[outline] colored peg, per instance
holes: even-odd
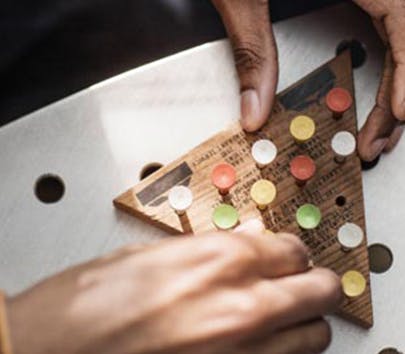
[[[346,90],[342,88],[334,88],[330,90],[326,97],[326,104],[329,110],[333,113],[333,117],[336,119],[340,119],[347,110],[349,110],[353,103],[353,99],[350,93]]]
[[[191,191],[188,187],[182,186],[175,186],[169,191],[168,200],[170,207],[179,215],[183,215],[189,209],[192,204],[193,200],[193,195]]]
[[[253,158],[259,168],[263,168],[273,162],[277,155],[277,148],[273,142],[266,139],[262,139],[255,142],[252,147],[251,152]]]
[[[321,221],[322,217],[320,209],[314,205],[310,204],[304,204],[297,210],[296,217],[297,222],[300,227],[305,230],[309,230],[314,229],[319,226],[319,225]]]
[[[303,186],[314,176],[316,171],[316,167],[315,163],[311,157],[305,155],[301,155],[294,158],[290,163],[290,171],[296,181],[297,185]]]
[[[261,179],[253,184],[251,188],[250,194],[252,199],[260,210],[264,210],[276,199],[277,191],[275,186],[270,180]]]
[[[359,272],[354,270],[350,270],[343,275],[341,279],[344,294],[350,298],[355,298],[361,296],[365,292],[367,284],[366,278]]]
[[[346,158],[353,154],[356,150],[356,140],[353,134],[347,131],[342,131],[335,134],[332,140],[331,145],[332,149],[335,154],[335,160],[337,163],[341,163],[345,162]]]
[[[236,182],[236,173],[235,169],[232,165],[225,163],[221,163],[214,168],[212,172],[211,179],[212,183],[218,190],[221,195],[227,195]]]
[[[276,234],[272,231],[270,229],[266,229],[264,232],[265,235],[270,236],[275,236]]]
[[[293,137],[297,143],[303,143],[311,139],[314,135],[316,130],[316,126],[314,120],[307,116],[303,115],[299,115],[292,120],[290,124],[290,132]]]
[[[351,223],[346,223],[340,227],[338,231],[337,238],[342,247],[343,251],[349,251],[355,249],[361,245],[364,239],[364,233],[362,229],[357,224]]]
[[[233,206],[226,204],[219,204],[214,210],[212,219],[214,224],[218,229],[223,230],[228,230],[234,228],[238,224],[239,220],[239,214],[237,210]]]

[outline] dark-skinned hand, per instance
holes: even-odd
[[[211,0],[222,18],[233,48],[236,67],[239,75],[241,95],[241,124],[245,130],[251,132],[260,128],[266,121],[271,111],[277,86],[278,74],[277,50],[269,15],[269,2],[265,0]],[[403,128],[402,123],[405,119],[405,0],[352,0],[371,16],[379,34],[387,47],[387,52],[380,87],[376,99],[376,103],[358,137],[358,151],[361,158],[366,161],[372,161],[382,153],[390,151],[397,143],[402,133]]]

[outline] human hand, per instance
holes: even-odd
[[[61,353],[133,354],[144,353],[181,354],[224,353],[267,353],[280,354],[319,353],[328,345],[330,338],[329,326],[320,317],[334,310],[340,301],[340,283],[335,274],[325,269],[307,270],[308,261],[307,250],[295,236],[280,234],[274,237],[257,234],[234,234],[213,233],[209,235],[181,238],[142,248],[130,246],[108,256],[73,268],[42,282],[31,289],[15,297],[9,298],[7,303],[12,341],[16,354]]]
[[[371,161],[378,157],[382,152],[389,152],[396,145],[400,138],[403,130],[402,124],[405,120],[405,38],[403,34],[405,33],[405,5],[403,0],[382,0],[378,1],[366,0],[353,0],[371,16],[376,28],[382,39],[387,46],[387,51],[385,61],[385,65],[375,105],[359,134],[359,144],[358,148],[361,158],[366,161]]]
[[[247,131],[251,132],[260,128],[267,120],[271,111],[276,91],[278,79],[278,70],[277,49],[269,17],[269,6],[267,0],[211,0],[220,13],[229,37],[233,50],[236,66],[240,81],[241,101],[241,125]]]

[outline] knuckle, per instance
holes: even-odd
[[[250,263],[254,262],[257,257],[255,250],[246,239],[242,236],[238,236],[234,235],[236,236],[228,237],[226,252],[226,259],[232,263]]]
[[[236,306],[236,313],[239,319],[238,323],[241,330],[242,329],[247,330],[255,328],[261,322],[262,318],[262,307],[260,299],[254,293],[250,292],[251,293],[245,293],[240,295],[238,302]]]
[[[376,97],[376,106],[379,110],[379,114],[384,115],[391,115],[390,98],[389,93],[383,86],[379,91]],[[386,80],[389,81],[391,80],[391,77],[387,77]]]
[[[253,262],[257,259],[257,253],[254,247],[250,243],[247,239],[242,236],[238,235],[223,235],[217,238],[217,242],[211,245],[214,253],[217,258],[226,265],[232,266],[249,264]]]
[[[232,43],[238,43],[234,47],[233,51],[235,60],[236,67],[243,72],[258,71],[263,65],[265,61],[265,57],[262,53],[262,46],[260,43],[260,39],[256,38],[256,36],[250,36],[253,38],[239,42],[236,38],[231,38]]]
[[[204,238],[199,246],[200,251],[204,254],[211,256],[215,258],[221,258],[225,256],[229,253],[230,245],[229,237],[226,234],[218,233],[217,234],[209,235],[209,237]]]

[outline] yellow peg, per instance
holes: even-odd
[[[313,137],[315,133],[316,127],[315,123],[313,119],[307,116],[303,115],[299,115],[292,120],[290,124],[290,132],[293,137],[297,143],[303,143],[309,140]]]
[[[261,179],[253,184],[250,192],[252,200],[256,203],[257,207],[261,210],[265,210],[276,198],[277,192],[275,185],[269,180]]]

